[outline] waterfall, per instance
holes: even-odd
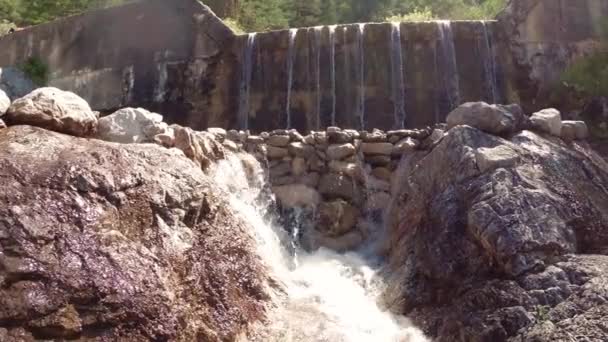
[[[315,59],[314,66],[315,64],[315,71],[316,95],[316,128],[319,129],[321,128],[321,100],[322,96],[321,87],[321,47],[321,39],[322,27],[313,27],[314,33]]]
[[[447,97],[450,109],[453,109],[460,104],[460,99],[459,78],[454,41],[453,33],[450,21],[438,21],[441,48],[443,57],[443,64],[445,68],[443,75],[443,81],[446,88]]]
[[[208,174],[226,193],[232,211],[251,227],[251,233],[257,245],[258,253],[273,275],[284,287],[285,295],[275,294],[276,308],[270,310],[267,324],[257,332],[261,338],[253,341],[275,342],[284,341],[303,342],[326,341],[346,342],[391,341],[398,342],[426,342],[425,337],[404,318],[382,311],[375,302],[383,288],[383,281],[378,275],[378,266],[357,253],[340,254],[323,249],[312,253],[299,250],[292,254],[287,252],[286,247],[292,245],[289,233],[274,223],[280,221],[267,216],[273,201],[265,177],[265,173],[259,163],[250,154],[229,154],[227,158],[211,166]]]
[[[357,40],[359,60],[359,83],[360,81],[359,90],[359,105],[360,125],[360,129],[363,130],[365,129],[365,73],[364,75],[365,69],[364,46],[364,40],[365,24],[361,23],[356,26],[358,27],[357,34]]]
[[[401,129],[405,127],[405,121],[406,117],[405,108],[405,82],[403,72],[403,57],[402,52],[400,23],[397,22],[392,23],[391,38],[391,57],[392,79],[392,86],[394,107],[395,129]]]
[[[293,81],[293,72],[295,56],[295,40],[298,29],[289,29],[289,40],[287,61],[288,75],[287,95],[286,104],[286,108],[287,128],[291,128],[292,123],[291,116],[291,97]]]
[[[337,103],[336,94],[336,63],[335,59],[336,47],[335,33],[336,25],[328,26],[329,32],[330,56],[330,74],[331,82],[332,100],[331,123],[332,127],[336,125],[336,101]]]
[[[500,101],[498,97],[497,90],[497,83],[496,68],[495,55],[493,43],[491,37],[491,33],[487,26],[487,21],[480,21],[482,29],[482,39],[484,47],[483,61],[485,77],[486,83],[489,90],[492,103],[497,103]]]
[[[249,33],[247,39],[245,46],[242,53],[241,76],[240,80],[239,97],[238,121],[239,129],[248,130],[250,95],[251,82],[253,67],[253,52],[255,44],[256,33]]]

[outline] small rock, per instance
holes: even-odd
[[[347,200],[355,201],[359,200],[358,188],[356,188],[351,178],[343,174],[331,173],[327,173],[321,177],[319,187],[319,191],[322,195],[326,196],[331,199],[340,198]]]
[[[392,152],[394,147],[393,144],[386,142],[371,143],[367,143],[363,142],[361,146],[361,149],[364,155],[391,155]]]
[[[370,143],[385,142],[387,141],[387,137],[386,133],[376,129],[371,133],[367,132],[361,132],[360,136],[364,143],[365,142]]]
[[[6,128],[7,126],[3,120],[1,118],[0,120],[0,129]]]
[[[482,173],[494,169],[502,167],[506,168],[514,166],[519,160],[519,156],[517,152],[508,146],[502,145],[491,148],[477,148],[476,159],[478,167]]]
[[[290,174],[292,167],[290,162],[282,162],[277,165],[272,167],[271,167],[269,172],[271,178],[277,178],[286,175]]]
[[[316,144],[319,144],[323,145],[328,143],[328,140],[326,132],[316,132],[312,134],[314,135]]]
[[[305,159],[300,157],[297,157],[292,160],[292,172],[294,176],[298,177],[304,174],[307,170],[307,164]]]
[[[285,148],[277,147],[268,145],[267,148],[267,154],[268,158],[273,159],[281,159],[288,156],[288,150]]]
[[[299,184],[293,184],[291,185],[274,186],[272,189],[277,199],[283,206],[295,208],[296,207],[316,207],[320,201],[320,194],[314,189],[305,185]]]
[[[291,139],[290,136],[286,135],[271,135],[266,141],[266,142],[269,146],[282,147],[287,147]]]
[[[153,139],[156,144],[169,148],[174,147],[175,145],[175,138],[172,131],[170,133],[166,133],[158,134]]]
[[[283,176],[275,178],[271,178],[270,180],[273,186],[278,186],[291,185],[296,183],[296,179],[293,175],[289,175],[287,176]]]
[[[349,232],[355,228],[360,214],[359,210],[355,207],[343,200],[336,200],[334,201],[321,203],[318,208],[318,214],[316,220],[316,229],[326,235],[334,237],[343,235]]]
[[[540,111],[533,114],[530,118],[531,123],[534,129],[543,132],[548,133],[554,136],[561,137],[562,126],[561,113],[556,109],[550,108],[548,109],[544,109]]]
[[[294,142],[290,144],[289,143],[288,149],[289,153],[294,156],[299,157],[307,158],[311,156],[311,155],[315,153],[315,149],[313,146],[300,142]]]
[[[584,121],[562,121],[562,127],[561,136],[563,140],[569,141],[576,140],[583,140],[589,138],[589,131],[587,126]]]
[[[353,136],[347,132],[345,131],[329,131],[329,129],[327,133],[328,143],[333,144],[341,144],[348,143],[352,142],[353,138]]]
[[[353,155],[355,154],[355,147],[351,144],[342,144],[338,145],[330,145],[327,149],[327,157],[331,160],[340,160]]]
[[[314,145],[315,143],[315,139],[313,135],[314,134],[310,134],[304,137],[304,143],[308,144],[309,145]]]
[[[365,211],[369,213],[376,211],[384,211],[388,206],[391,201],[391,197],[389,193],[385,192],[377,192],[369,196],[366,202],[365,207]]]
[[[391,157],[383,155],[368,155],[366,156],[365,157],[365,162],[373,166],[384,166],[389,165],[391,161]]]
[[[142,108],[123,108],[110,115],[101,118],[99,121],[97,137],[102,140],[120,143],[144,143],[153,141],[156,135],[165,133],[168,129],[163,123],[163,117],[159,114],[150,112]]]
[[[391,181],[392,175],[391,171],[387,168],[383,167],[377,167],[372,170],[371,174],[375,177],[382,180],[389,182]]]
[[[328,167],[329,167],[330,171],[341,174],[345,174],[352,178],[357,179],[361,179],[362,171],[360,167],[355,163],[334,160],[329,163]]]
[[[237,143],[231,140],[224,140],[223,145],[225,148],[233,152],[238,152],[239,150]]]
[[[226,140],[227,133],[225,129],[216,127],[212,127],[207,129],[208,132],[213,134],[217,137],[221,139],[220,142],[222,142],[225,138]]]
[[[318,184],[319,184],[320,176],[318,172],[311,172],[301,176],[298,180],[298,182],[304,185],[306,185],[312,188],[317,188]]]
[[[304,140],[304,138],[297,130],[293,129],[289,131],[289,134],[291,141],[299,142],[303,142]]]
[[[264,139],[260,136],[250,135],[252,136],[248,136],[246,142],[249,144],[254,144],[256,145],[264,143]]]
[[[419,141],[413,139],[409,137],[406,138],[398,142],[394,147],[392,153],[393,156],[398,156],[402,155],[406,153],[411,153],[415,151],[420,144]]]

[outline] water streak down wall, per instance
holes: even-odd
[[[241,102],[239,126],[257,131],[289,126],[303,131],[335,125],[346,128],[367,129],[375,128],[388,129],[408,127],[423,127],[443,120],[449,111],[462,102],[483,100],[494,103],[507,99],[505,80],[500,57],[506,55],[494,36],[496,22],[461,21],[455,22],[383,23],[345,25],[270,32],[238,37],[235,50],[239,56],[241,72],[241,97],[248,96]]]

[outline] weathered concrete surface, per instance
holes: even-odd
[[[608,0],[515,0],[497,17],[504,34],[503,39],[508,41],[514,65],[510,71],[514,89],[527,111],[533,111],[546,107],[551,88],[560,77],[565,68],[577,59],[601,47],[600,41],[603,35],[607,34]]]
[[[225,54],[234,34],[203,4],[195,0],[180,0],[174,1],[152,0],[103,10],[95,11],[26,29],[0,38],[0,66],[16,65],[32,57],[41,58],[49,67],[51,74],[50,85],[77,93],[88,101],[94,110],[109,111],[126,106],[139,106],[164,113],[168,121],[195,126],[229,126],[231,109],[225,94],[233,82],[226,83],[232,69],[224,66],[230,62],[230,56]]]

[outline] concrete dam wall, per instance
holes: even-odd
[[[463,102],[479,100],[499,103],[520,102],[528,109],[539,105],[544,92],[565,67],[579,56],[593,50],[597,42],[602,13],[608,14],[608,0],[513,0],[498,21],[447,21],[404,23],[371,23],[294,29],[236,36],[208,7],[195,0],[148,0],[110,9],[91,12],[23,30],[0,38],[0,66],[19,65],[31,57],[39,58],[50,67],[50,85],[75,92],[86,99],[94,109],[107,113],[124,106],[141,106],[164,114],[168,121],[201,129],[214,126],[265,131],[287,127],[305,131],[336,125],[346,128],[367,129],[378,128],[383,129],[423,127],[442,121],[452,108]],[[550,26],[553,22],[559,23],[558,33]],[[577,19],[568,19],[568,13],[576,13]],[[590,23],[586,27],[577,24],[586,20]],[[551,20],[556,13],[561,13],[559,19]]]
[[[452,108],[466,101],[484,100],[493,103],[499,103],[507,99],[507,86],[501,57],[506,55],[504,47],[497,44],[497,23],[493,21],[464,21],[460,22],[439,21],[414,23],[376,23],[319,27],[270,32],[239,37],[235,43],[240,62],[240,83],[238,128],[259,131],[282,127],[296,128],[301,131],[313,130],[329,126],[336,126],[358,129],[392,129],[422,127],[443,121]]]

